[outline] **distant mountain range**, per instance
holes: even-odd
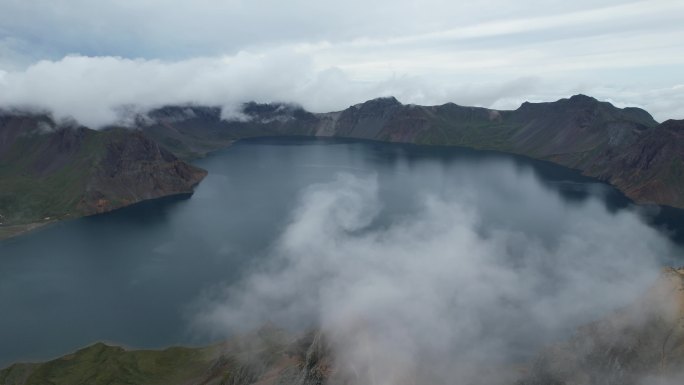
[[[385,374],[374,370],[372,361],[368,362],[369,367],[343,371],[335,359],[335,348],[328,342],[325,333],[315,330],[297,336],[268,325],[255,332],[237,337],[223,343],[201,348],[175,347],[163,350],[130,350],[98,343],[68,355],[43,363],[18,363],[0,371],[0,385],[82,385],[133,384],[276,385],[369,384],[383,379]],[[595,322],[580,327],[571,338],[545,349],[531,362],[509,367],[489,367],[477,369],[483,375],[470,382],[452,381],[466,385],[586,385],[597,384],[606,385],[681,384],[684,378],[684,270],[666,269],[651,290],[635,302]],[[429,380],[430,372],[424,370],[413,377],[404,378],[406,384],[433,383]],[[393,384],[403,384],[397,378]]]
[[[271,136],[339,137],[425,145],[460,146],[513,153],[548,161],[579,170],[585,174],[613,184],[637,203],[651,203],[684,208],[684,120],[670,120],[659,125],[646,110],[635,108],[620,108],[584,95],[577,95],[548,103],[523,103],[517,110],[507,111],[461,106],[451,103],[438,106],[404,105],[392,97],[374,99],[337,112],[311,113],[295,105],[246,103],[236,116],[223,120],[221,108],[191,105],[162,107],[137,116],[133,128],[111,127],[96,131],[72,123],[59,125],[47,115],[5,111],[0,113],[0,223],[0,238],[51,220],[103,212],[147,199],[176,194],[188,194],[207,172],[185,163],[244,138]]]
[[[577,95],[549,103],[523,103],[517,110],[503,111],[474,107],[466,107],[449,103],[438,106],[403,105],[392,97],[375,99],[337,112],[314,114],[292,105],[246,103],[241,120],[221,120],[221,109],[202,107],[165,107],[148,113],[149,120],[140,125],[143,132],[180,157],[189,158],[201,156],[234,140],[248,137],[298,135],[304,136],[353,138],[425,145],[460,146],[519,154],[580,170],[585,174],[613,184],[637,203],[652,203],[684,208],[684,121],[671,120],[659,125],[646,110],[635,108],[620,108],[584,95]]]

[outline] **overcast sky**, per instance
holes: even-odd
[[[182,1],[160,0],[69,0],[1,0],[0,5],[0,105],[36,105],[54,110],[57,115],[71,115],[93,126],[108,123],[124,105],[139,105],[142,109],[163,104],[189,102],[214,104],[230,107],[247,100],[296,102],[313,111],[337,110],[373,97],[394,95],[404,103],[435,104],[447,102],[504,109],[517,107],[522,101],[547,101],[581,92],[625,106],[644,107],[659,120],[684,117],[684,0],[617,1],[489,0],[474,2],[439,0],[405,1],[342,1],[210,0]]]

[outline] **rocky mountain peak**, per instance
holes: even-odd
[[[395,97],[391,96],[383,97],[372,99],[363,103],[355,105],[354,107],[359,108],[363,110],[372,110],[385,109],[394,107],[398,107],[402,106],[402,103],[398,101]]]
[[[570,102],[577,103],[598,103],[598,100],[590,96],[589,96],[582,94],[577,94],[572,96],[568,99]]]

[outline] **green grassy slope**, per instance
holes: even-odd
[[[128,384],[132,385],[145,384],[157,384],[162,385],[183,384],[201,378],[208,369],[216,355],[215,348],[198,349],[177,347],[159,351],[146,350],[128,351],[121,348],[98,343],[61,358],[41,364],[15,364],[0,372],[0,384],[45,385],[75,385],[79,384],[100,385]]]
[[[53,219],[58,219],[79,214],[78,206],[87,182],[93,174],[95,166],[101,159],[105,151],[105,135],[95,131],[89,131],[84,134],[79,145],[64,157],[61,164],[55,166],[50,160],[44,158],[55,140],[48,135],[37,133],[30,133],[18,138],[12,150],[2,156],[0,166],[0,212],[4,223],[21,224]]]
[[[59,358],[43,363],[17,363],[0,371],[0,385],[210,385],[289,384],[314,385],[317,381],[301,371],[305,365],[315,366],[320,362],[311,358],[312,334],[307,335],[299,339],[292,339],[283,331],[270,327],[264,327],[258,331],[218,344],[207,347],[196,348],[174,347],[162,350],[127,350],[119,347],[98,343]]]
[[[0,238],[18,234],[39,224],[61,219],[103,212],[144,200],[170,195],[192,193],[192,188],[206,175],[206,171],[194,167],[179,160],[172,154],[138,132],[124,129],[112,129],[97,131],[75,125],[57,125],[49,116],[23,113],[9,113],[0,111]]]

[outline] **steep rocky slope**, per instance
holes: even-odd
[[[616,185],[622,186],[627,195],[639,201],[668,202],[671,206],[684,207],[684,120],[669,120],[643,134],[638,140],[611,153],[607,162],[594,164],[587,167],[587,173],[610,181]]]
[[[117,129],[97,131],[74,124],[57,124],[47,115],[0,112],[0,223],[0,235],[11,235],[11,231],[20,231],[22,227],[41,222],[104,212],[144,200],[170,195],[191,193],[193,188],[206,175],[205,171],[185,163],[147,137],[136,131]]]
[[[264,136],[305,136],[353,138],[428,145],[451,145],[509,152],[549,161],[573,168],[613,184],[637,202],[684,207],[684,190],[680,166],[683,162],[681,124],[673,120],[660,125],[645,111],[637,108],[620,108],[584,95],[575,96],[548,103],[524,103],[517,110],[505,111],[460,106],[450,103],[439,106],[404,105],[392,97],[375,99],[337,112],[313,114],[294,106],[278,104],[246,104],[239,118],[221,119],[221,109],[207,109],[200,107],[167,107],[151,112],[147,118],[140,120],[143,132],[180,156],[197,157],[242,138]]]
[[[552,347],[541,353],[539,358],[532,367],[526,379],[522,380],[518,385],[579,385],[602,384],[606,385],[655,384],[684,384],[684,270],[669,269],[663,273],[663,277],[645,296],[635,303],[604,319],[580,328],[571,340]]]

